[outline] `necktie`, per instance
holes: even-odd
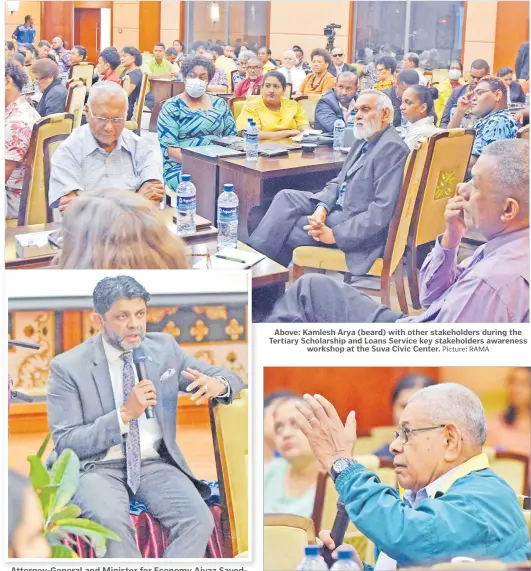
[[[140,483],[140,470],[141,462],[140,439],[138,419],[134,419],[130,421],[129,431],[125,443],[125,452],[127,472],[127,482],[133,494],[136,493]],[[133,366],[132,352],[121,354],[121,358],[124,363],[123,378],[124,403],[135,384],[135,378]]]
[[[290,68],[287,72],[287,83],[289,83],[293,84],[292,79],[292,72]]]

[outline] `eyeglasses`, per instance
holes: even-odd
[[[340,53],[342,54],[333,54],[332,57],[343,57],[344,54]]]
[[[125,122],[125,118],[123,117],[105,118],[107,117],[96,116],[92,115],[92,118],[95,123],[96,124],[100,126],[106,126],[108,122],[112,122],[113,126],[117,126]]]
[[[439,428],[446,427],[445,423],[440,425],[413,429],[405,428],[398,428],[398,430],[394,432],[394,440],[399,439],[402,444],[408,443],[408,439],[410,434],[417,432],[427,431]]]
[[[250,70],[258,70],[262,69],[262,66],[249,66],[248,64],[247,69]]]

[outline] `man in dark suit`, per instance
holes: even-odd
[[[525,103],[525,95],[521,85],[520,85],[518,81],[513,81],[513,72],[511,68],[506,66],[501,68],[498,72],[497,76],[503,81],[507,88],[507,104],[521,103]]]
[[[342,72],[349,71],[357,75],[357,69],[353,66],[345,63],[344,49],[336,47],[331,51],[332,64],[329,68],[329,72],[337,78]]]
[[[521,79],[528,80],[529,78],[530,67],[529,62],[529,40],[520,46],[515,64],[515,68],[517,79]]]
[[[468,92],[472,92],[482,78],[490,74],[490,66],[485,60],[479,59],[473,61],[471,65],[469,83],[454,89],[445,106],[441,120],[440,127],[447,130],[451,118],[452,108],[457,105],[458,100]]]
[[[81,470],[79,485],[72,500],[84,514],[118,534],[122,541],[107,541],[106,558],[141,558],[135,540],[135,532],[129,517],[129,501],[132,496],[145,504],[148,510],[170,533],[164,557],[202,558],[213,529],[213,519],[203,499],[209,496],[209,487],[194,477],[176,442],[176,412],[179,391],[188,391],[196,405],[209,400],[228,404],[245,385],[233,374],[187,356],[169,334],[146,333],[146,303],[151,299],[144,287],[131,277],[121,275],[102,279],[93,290],[94,322],[100,331],[99,335],[51,360],[48,396],[48,419],[55,447],[52,460],[66,449],[72,449],[79,458]],[[141,346],[144,350],[148,380],[139,380],[132,362],[132,350]],[[146,418],[146,407],[153,407],[154,418]]]
[[[315,194],[305,191],[286,189],[276,195],[268,211],[250,238],[249,243],[255,249],[285,265],[289,263],[294,248],[305,245],[336,247],[345,252],[349,270],[356,275],[365,274],[376,259],[382,255],[388,231],[401,185],[408,148],[392,126],[393,108],[390,100],[386,95],[375,90],[365,90],[358,98],[354,106],[355,116],[354,134],[356,139],[338,176],[329,182],[322,191]]]
[[[391,88],[382,91],[390,98],[394,108],[393,123],[393,127],[400,127],[402,124],[402,116],[401,112],[402,96],[406,89],[411,86],[419,84],[419,75],[415,69],[404,69],[399,74],[397,78],[397,83]]]
[[[334,129],[334,124],[337,119],[342,119],[346,124],[351,114],[354,106],[357,89],[357,75],[347,71],[342,73],[338,76],[335,88],[326,93],[318,102],[315,111],[314,128],[327,133],[332,133]]]

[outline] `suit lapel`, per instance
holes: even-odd
[[[94,366],[92,370],[92,376],[97,388],[101,403],[102,408],[105,414],[109,413],[116,408],[114,396],[107,358],[106,358],[101,337],[101,335],[94,339]]]
[[[146,369],[148,378],[154,385],[157,395],[157,404],[154,408],[155,415],[158,421],[162,431],[164,431],[163,414],[163,400],[164,383],[160,381],[160,366],[146,349],[145,353],[147,357],[146,362]]]

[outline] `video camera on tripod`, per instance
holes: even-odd
[[[9,375],[8,383],[9,397],[8,402],[11,403],[11,399],[14,398],[21,400],[25,402],[33,402],[33,398],[30,396],[20,392],[12,389],[11,377]],[[39,350],[40,346],[35,344],[23,341],[8,340],[8,347],[16,346],[17,347],[26,348],[35,350]]]
[[[335,30],[341,28],[341,25],[332,23],[327,25],[324,29],[324,35],[327,39],[326,49],[330,52],[334,49],[334,39],[336,34]]]

